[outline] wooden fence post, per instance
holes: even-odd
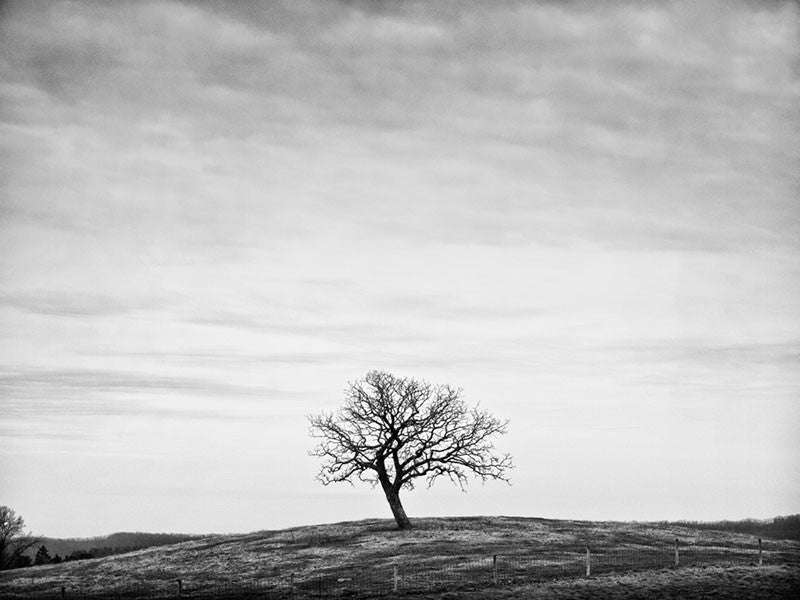
[[[759,566],[763,566],[762,549],[762,540],[760,537],[758,540],[758,545],[759,557],[758,562]]]
[[[399,584],[399,580],[398,569],[397,565],[393,565],[393,592],[397,592],[398,590]]]
[[[64,600],[65,600],[66,596],[66,591],[65,586],[61,586],[61,599]]]
[[[679,541],[677,537],[675,540],[674,561],[674,566],[677,567],[679,566]]]
[[[181,579],[177,579],[177,596],[180,597],[182,596],[182,581]]]
[[[493,585],[497,586],[498,584],[498,574],[497,555],[493,555]]]
[[[294,596],[295,585],[294,580],[296,575],[292,572],[290,575],[290,597]]]
[[[586,550],[586,577],[590,577],[591,575],[591,554],[590,549],[587,545]]]

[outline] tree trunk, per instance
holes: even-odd
[[[386,485],[384,489],[385,494],[399,529],[405,529],[411,526],[411,523],[406,514],[399,497],[399,490],[397,490],[391,485]]]

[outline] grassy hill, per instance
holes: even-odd
[[[234,535],[218,535],[98,559],[38,567],[0,573],[0,597],[30,597],[66,586],[72,599],[89,592],[130,594],[130,598],[155,593],[175,596],[178,578],[188,598],[213,591],[216,597],[256,590],[263,596],[305,597],[391,594],[396,584],[399,592],[425,592],[429,594],[464,593],[491,590],[497,595],[516,587],[565,580],[585,581],[586,547],[591,548],[592,577],[617,576],[623,573],[673,569],[676,538],[684,575],[691,569],[720,565],[725,568],[747,568],[758,563],[758,539],[748,534],[699,528],[684,524],[569,521],[510,517],[416,519],[414,529],[398,531],[390,520],[367,520]],[[767,539],[763,547],[764,569],[784,569],[788,563],[795,574],[800,564],[800,545],[793,540]]]

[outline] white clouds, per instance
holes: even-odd
[[[335,405],[344,382],[376,366],[466,387],[472,399],[524,423],[540,410],[566,427],[592,397],[598,426],[609,427],[623,414],[633,429],[663,422],[688,428],[691,420],[673,397],[709,403],[706,416],[722,411],[731,397],[755,404],[774,395],[783,402],[760,425],[767,431],[795,418],[784,403],[797,395],[792,349],[800,335],[794,309],[800,280],[794,261],[798,248],[798,16],[796,4],[632,4],[426,3],[184,3],[163,1],[118,5],[85,3],[12,4],[2,22],[1,96],[0,315],[5,389],[19,414],[1,447],[17,451],[21,431],[49,433],[26,400],[34,396],[91,417],[117,432],[131,415],[175,422],[194,402],[200,418],[242,414],[213,397],[265,396],[256,415],[297,415]],[[199,417],[182,431],[188,451],[206,426]],[[306,449],[300,420],[294,439],[279,438],[301,456]],[[119,409],[120,419],[102,411],[105,396]],[[726,435],[739,429],[733,416],[720,424]],[[552,412],[529,398],[554,400]],[[607,465],[621,458],[609,443]],[[524,433],[510,441],[527,449]]]
[[[312,208],[320,230],[340,227],[339,212],[344,201],[355,225],[373,226],[370,214],[385,215],[399,231],[426,236],[450,222],[450,236],[501,242],[526,240],[527,210],[513,220],[503,219],[493,207],[511,196],[532,196],[551,204],[546,235],[565,236],[575,221],[600,242],[640,246],[651,238],[663,245],[692,243],[731,248],[732,240],[752,237],[727,215],[697,213],[693,198],[732,204],[750,220],[768,218],[797,184],[791,168],[797,159],[791,133],[798,121],[788,105],[776,110],[771,100],[783,98],[791,38],[782,22],[790,8],[759,13],[760,27],[779,26],[784,43],[765,50],[744,44],[737,33],[742,24],[735,11],[723,10],[718,19],[699,18],[682,3],[641,9],[515,5],[491,12],[465,7],[449,17],[420,14],[419,7],[377,15],[358,7],[306,17],[302,36],[297,28],[280,29],[286,14],[242,21],[238,16],[213,13],[200,6],[153,2],[138,9],[76,11],[76,26],[59,31],[59,54],[82,102],[62,117],[80,122],[80,128],[50,130],[53,161],[75,173],[75,165],[64,164],[64,151],[79,155],[104,193],[115,182],[135,198],[155,193],[171,204],[176,194],[201,194],[212,204],[259,196],[301,218]],[[661,213],[642,231],[619,231],[602,219],[586,222],[583,213],[599,205],[613,217],[615,210]],[[753,210],[739,197],[771,185],[774,208]],[[740,78],[772,78],[758,83],[759,95],[746,94],[729,76],[729,64]],[[35,30],[25,45],[33,56],[55,42]],[[40,72],[36,65],[53,61],[17,59],[16,77]],[[103,65],[84,58],[93,46],[107,47]],[[772,224],[796,225],[796,215],[782,210]],[[577,209],[562,220],[550,218],[566,205]],[[436,197],[435,215],[425,208]],[[111,43],[109,27],[120,34]],[[668,202],[680,210],[663,211]],[[435,48],[421,41],[436,38]],[[464,219],[476,207],[475,219]]]
[[[394,48],[405,52],[410,48],[417,50],[421,48],[428,50],[430,46],[446,42],[448,36],[444,27],[438,24],[390,15],[373,14],[357,11],[349,11],[345,17],[331,27],[324,30],[321,36],[323,42],[336,46],[341,45],[349,49],[367,53],[379,48],[385,50]]]

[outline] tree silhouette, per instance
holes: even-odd
[[[415,479],[424,478],[429,488],[438,477],[445,476],[465,490],[468,473],[483,480],[496,479],[508,482],[507,471],[513,467],[510,454],[495,454],[492,437],[506,433],[507,422],[502,422],[477,407],[469,408],[461,398],[462,391],[445,385],[435,385],[409,378],[399,378],[387,372],[370,371],[364,379],[349,384],[344,404],[338,411],[309,417],[312,437],[322,440],[309,454],[323,459],[323,464],[317,478],[325,485],[337,482],[352,482],[356,479],[381,486],[399,529],[410,527],[410,522],[400,501],[400,490],[413,488]]]
[[[3,505],[0,509],[0,570],[16,568],[30,565],[30,558],[23,554],[37,543],[37,539],[24,532],[25,525],[23,517],[17,515],[13,509]]]
[[[43,565],[52,563],[53,561],[45,545],[42,545],[37,551],[34,560],[34,565]]]

